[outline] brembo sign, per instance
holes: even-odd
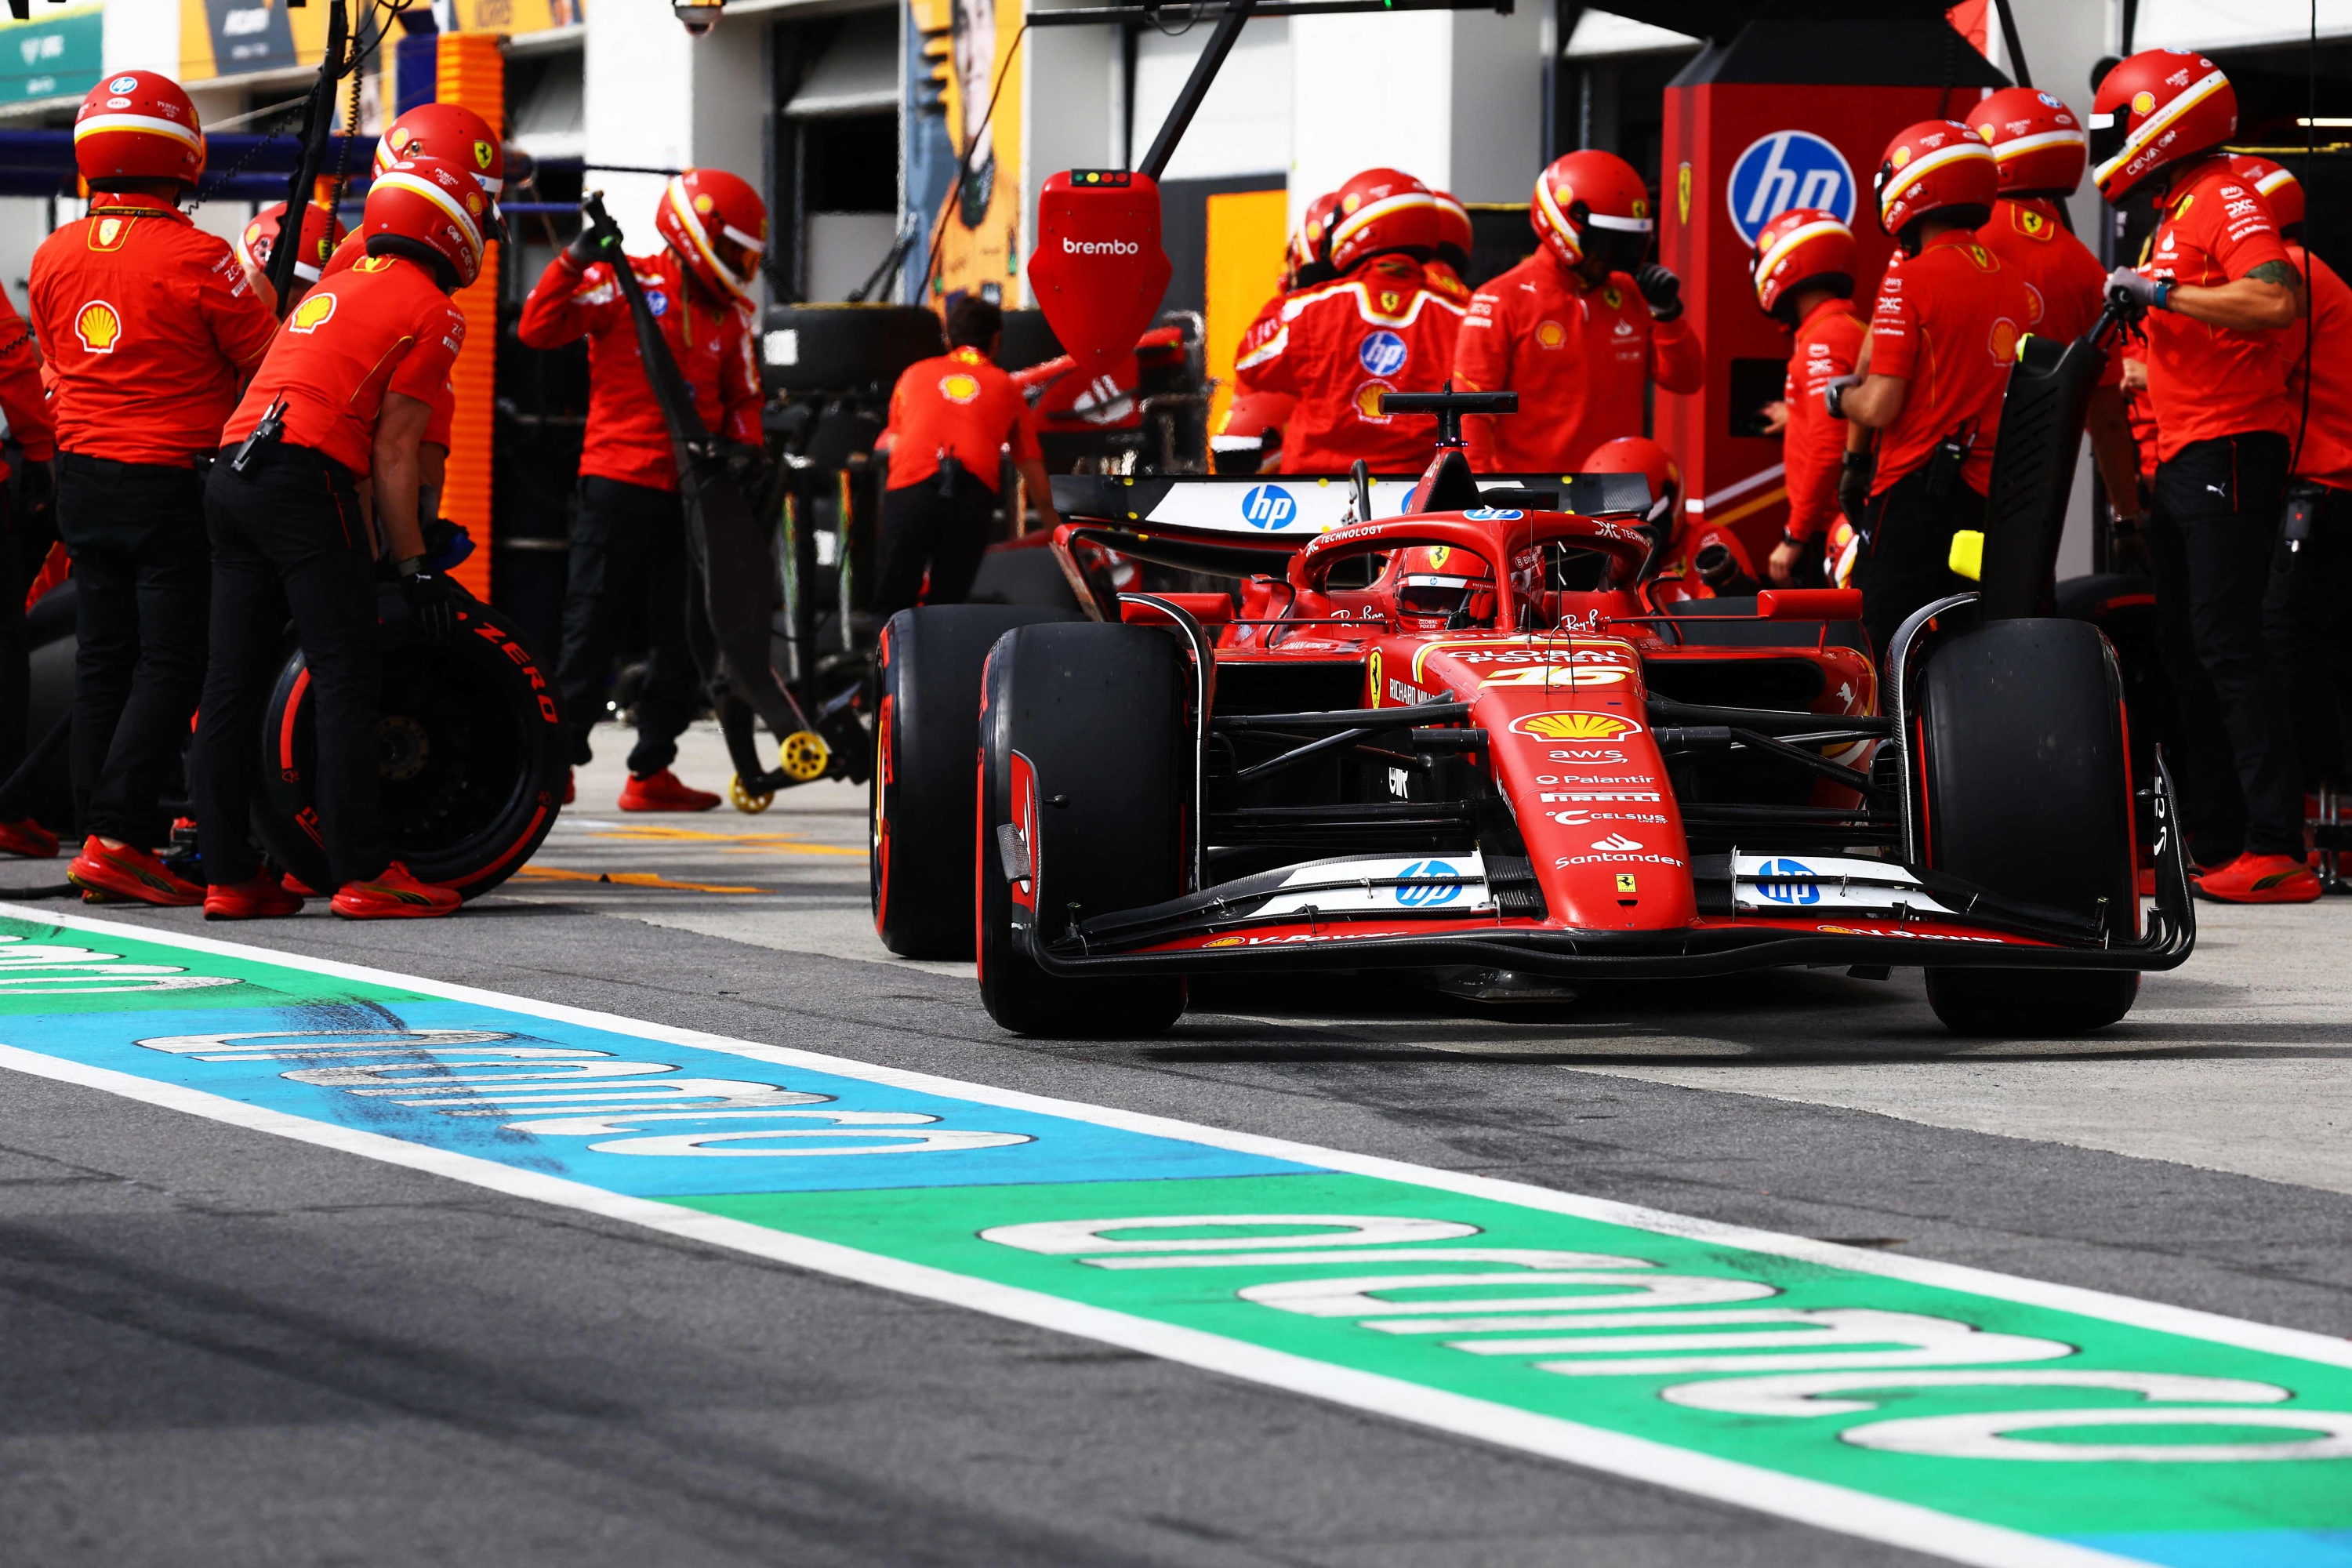
[[[1085,375],[1101,374],[1130,350],[1156,314],[1172,269],[1161,246],[1159,191],[1150,176],[1124,171],[1091,170],[1055,174],[1039,195],[1038,240],[1027,269],[1032,293],[1061,342]]]

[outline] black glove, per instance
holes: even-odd
[[[420,559],[404,563],[398,584],[400,592],[419,631],[429,640],[444,640],[454,635],[456,627],[457,590],[445,575],[424,569]]]
[[[1650,262],[1642,267],[1634,276],[1636,286],[1650,309],[1654,321],[1666,322],[1676,320],[1685,309],[1680,297],[1680,280],[1676,274],[1661,263]]]
[[[1857,531],[1863,527],[1863,520],[1875,468],[1875,452],[1849,452],[1843,455],[1837,489],[1840,509]]]
[[[768,467],[767,455],[763,447],[741,442],[725,441],[720,444],[719,454],[730,476],[746,497],[755,500],[763,493]]]
[[[54,501],[55,490],[54,470],[51,463],[25,458],[19,464],[19,497],[25,514],[29,518],[37,518],[49,510]]]
[[[609,224],[599,224],[583,216],[581,231],[566,247],[564,254],[583,268],[606,258],[609,253],[617,253],[619,235]]]
[[[426,569],[446,573],[467,559],[474,552],[475,543],[467,529],[446,520],[436,518],[423,527],[421,534],[425,552]]]

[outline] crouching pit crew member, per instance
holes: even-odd
[[[2287,357],[2276,334],[2305,315],[2306,285],[2281,241],[2269,205],[2221,150],[2238,123],[2234,89],[2210,61],[2190,51],[2148,50],[2120,62],[2101,82],[2092,115],[2094,180],[2111,205],[2145,184],[2156,190],[2160,220],[2141,271],[2118,268],[2109,283],[2146,303],[2147,378],[2159,433],[2155,508],[2178,533],[2179,559],[2158,559],[2157,594],[2186,596],[2195,647],[2219,698],[2249,816],[2242,853],[2195,879],[2203,896],[2230,902],[2308,902],[2323,889],[2305,860],[2304,795],[2286,682],[2265,639],[2263,610],[2298,416],[2286,396]]]
[[[174,81],[133,69],[110,76],[91,90],[76,117],[75,160],[92,194],[89,214],[44,240],[30,267],[31,319],[55,378],[53,410],[58,458],[57,519],[78,588],[75,696],[69,756],[77,826],[87,837],[67,873],[87,898],[192,906],[205,891],[164,867],[151,851],[170,831],[163,797],[177,786],[189,723],[205,677],[208,591],[203,468],[220,444],[221,427],[277,329],[273,301],[251,289],[227,242],[199,228],[175,205],[205,170],[205,145],[192,101]]]
[[[591,732],[604,708],[615,640],[634,605],[644,608],[648,648],[645,681],[635,704],[636,736],[618,807],[632,812],[697,812],[715,808],[720,796],[688,786],[672,771],[677,738],[694,717],[698,677],[687,638],[689,572],[679,481],[671,436],[642,363],[630,306],[583,226],[582,237],[551,263],[523,307],[517,334],[530,348],[549,349],[588,339],[591,389],[558,674],[576,768],[592,759]],[[656,255],[627,258],[707,426],[751,458],[760,452],[762,393],[752,356],[751,288],[767,234],[765,204],[747,183],[723,171],[689,169],[669,180],[656,208],[656,226],[666,245]]]
[[[1894,635],[1911,613],[1941,597],[1972,589],[1948,563],[1954,533],[1980,528],[2007,378],[2032,310],[2026,284],[1980,244],[1975,230],[1988,219],[1998,191],[1992,152],[1967,127],[1946,120],[1913,124],[1890,142],[1875,179],[1880,222],[1905,254],[1881,283],[1870,333],[1868,372],[1858,385],[1846,379],[1832,382],[1822,402],[1827,413],[1878,433],[1875,466],[1856,529],[1863,541],[1852,579],[1864,595],[1864,620],[1880,658],[1886,658]]]
[[[950,307],[947,321],[948,353],[911,364],[894,384],[887,426],[875,446],[888,454],[874,610],[878,622],[917,604],[962,603],[977,574],[997,495],[1003,455],[1007,448],[1045,529],[1058,527],[1032,410],[1011,377],[992,362],[1002,337],[1003,315],[998,306],[969,295]]]
[[[435,158],[397,161],[376,177],[363,211],[366,258],[314,289],[289,320],[222,436],[224,452],[206,486],[215,613],[192,772],[207,882],[208,920],[290,915],[303,902],[261,868],[247,837],[258,731],[282,627],[290,614],[310,675],[318,739],[318,804],[340,916],[357,919],[447,915],[460,906],[457,891],[420,883],[387,852],[374,738],[381,675],[374,542],[357,495],[359,480],[372,481],[374,516],[409,614],[429,637],[454,633],[455,589],[424,567],[418,507],[419,448],[430,411],[465,336],[465,320],[447,297],[478,275],[490,200],[464,169]]]
[[[1789,510],[1781,540],[1769,556],[1767,572],[1775,585],[1790,586],[1822,575],[1821,542],[1838,516],[1837,490],[1847,439],[1847,424],[1824,405],[1828,385],[1853,373],[1866,329],[1852,305],[1857,254],[1852,232],[1835,215],[1823,209],[1794,208],[1771,220],[1757,236],[1749,264],[1759,307],[1792,333],[1792,348],[1784,386],[1784,468]]]

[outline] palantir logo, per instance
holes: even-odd
[[[1819,903],[1822,895],[1814,872],[1801,862],[1788,858],[1766,860],[1759,868],[1757,889],[1762,897],[1771,901],[1803,906]]]
[[[1394,890],[1397,903],[1407,908],[1436,907],[1449,903],[1461,894],[1461,884],[1450,882],[1422,882],[1398,886]],[[1452,878],[1460,874],[1454,867],[1442,860],[1432,859],[1407,865],[1400,874],[1401,879],[1423,879]]]
[[[1244,520],[1254,527],[1268,530],[1280,530],[1287,525],[1297,517],[1297,502],[1284,488],[1271,484],[1261,484],[1251,489],[1244,495],[1242,504]]]
[[[1832,143],[1807,131],[1785,130],[1767,134],[1751,143],[1735,162],[1727,188],[1727,213],[1743,242],[1752,245],[1758,231],[1781,213],[1796,207],[1823,208],[1850,225],[1855,210],[1856,184],[1845,158]]]
[[[1360,344],[1359,359],[1366,372],[1376,376],[1392,376],[1404,366],[1408,357],[1408,346],[1398,333],[1385,330],[1377,330],[1366,335]]]

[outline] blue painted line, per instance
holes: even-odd
[[[2084,1546],[2168,1568],[2352,1568],[2352,1531],[2332,1530],[2312,1531],[2259,1530],[2237,1531],[2122,1532],[2075,1535],[2064,1538]]]
[[[56,1057],[636,1196],[1157,1180],[1310,1173],[1306,1164],[1013,1108],[987,1105],[678,1043],[450,1000],[402,1000],[345,1005],[120,1011],[7,1019],[5,1042]]]

